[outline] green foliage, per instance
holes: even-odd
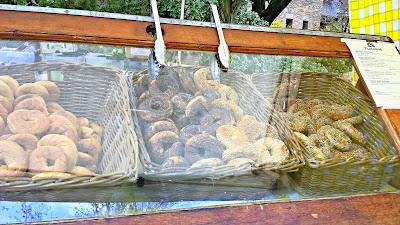
[[[75,9],[106,12],[136,15],[150,16],[151,10],[150,0],[108,0],[104,1],[90,0],[40,0],[36,1],[26,0],[0,0],[1,5],[2,4],[23,5],[30,6],[51,7],[56,8]],[[191,20],[210,21],[211,13],[210,5],[208,0],[186,0],[185,9],[185,19]],[[158,1],[158,6],[160,17],[180,19],[181,0],[165,0],[163,1]]]
[[[279,56],[262,55],[244,54],[232,54],[231,56],[232,60],[231,69],[241,71],[247,74],[250,74],[260,72],[267,73],[277,71],[279,68],[279,62],[281,57]]]
[[[259,17],[258,13],[257,13],[253,11],[248,11],[246,7],[247,4],[246,2],[246,5],[242,5],[239,9],[234,21],[235,24],[243,24],[259,26],[268,26],[269,24],[268,22],[264,20]]]

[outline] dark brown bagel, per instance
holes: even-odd
[[[186,126],[181,129],[179,135],[180,133],[180,139],[182,142],[182,143],[186,144],[188,140],[194,136],[198,135],[202,133],[201,127],[198,125],[191,124]]]
[[[182,90],[187,93],[194,94],[196,93],[197,89],[197,88],[194,82],[193,77],[195,70],[190,69],[192,68],[178,67],[173,69],[177,72],[181,84],[182,86]]]
[[[169,97],[167,98],[171,98],[176,95],[179,91],[179,84],[176,82],[177,81],[169,76],[163,75],[165,76],[160,75],[154,80],[152,80],[149,87],[149,91],[151,96],[161,96],[163,95]]]
[[[187,104],[185,111],[185,115],[188,117],[201,117],[209,110],[210,106],[207,102],[207,100],[202,96],[197,96]]]
[[[177,133],[179,132],[174,122],[170,121],[158,121],[153,123],[149,126],[147,128],[145,131],[145,138],[148,139],[149,139],[157,133],[161,132],[162,131],[166,131],[168,130]]]
[[[172,118],[176,125],[179,130],[188,125],[192,124],[199,125],[201,117],[195,116],[188,117],[183,113],[173,113],[173,114]]]
[[[229,125],[233,125],[235,122],[235,120],[232,113],[228,110],[223,108],[215,108],[206,113],[201,119],[201,125],[206,126],[212,126],[217,125],[215,126]]]
[[[216,90],[211,88],[207,88],[199,91],[195,94],[195,97],[199,96],[203,96],[207,101],[210,105],[214,100],[221,98],[221,94]]]
[[[141,118],[147,121],[157,121],[166,119],[171,115],[173,111],[173,107],[171,102],[166,98],[161,96],[155,96],[148,99],[147,99],[139,105],[139,114]]]
[[[45,172],[67,172],[67,157],[64,152],[64,151],[57,147],[53,146],[41,146],[32,151],[29,157],[29,175],[32,177],[40,173]],[[50,161],[52,163],[47,163]]]
[[[136,83],[136,96],[138,97],[140,96],[149,89],[149,86],[152,80],[152,79],[148,74],[142,75],[144,76],[139,77]]]
[[[188,140],[185,146],[185,153],[184,155],[190,164],[192,164],[202,159],[209,158],[221,158],[224,148],[216,138],[208,134],[200,134],[193,137]]]
[[[10,141],[0,141],[0,161],[4,162],[7,164],[5,165],[0,165],[0,178],[11,177],[20,177],[24,175],[28,166],[28,155],[24,150],[22,147],[15,143]]]
[[[180,93],[172,97],[171,101],[173,104],[174,108],[174,112],[184,112],[188,103],[193,99],[193,95],[186,93]]]
[[[168,151],[169,152],[176,142],[180,142],[179,137],[175,132],[169,131],[163,131],[156,134],[149,140],[150,154],[152,161],[156,163],[161,165],[169,155]]]
[[[162,167],[167,168],[172,168],[181,167],[186,168],[190,166],[186,159],[182,157],[178,156],[171,156],[173,157],[169,157],[162,165]]]

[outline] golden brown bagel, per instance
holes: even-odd
[[[4,106],[7,110],[9,114],[10,113],[13,111],[13,106],[12,102],[9,101],[6,97],[2,96],[0,96],[0,104]]]
[[[71,173],[74,175],[82,175],[93,174],[93,172],[88,169],[84,167],[78,166],[76,166]]]
[[[47,109],[46,104],[44,104],[42,103],[43,99],[39,96],[35,97],[33,97],[25,99],[21,101],[17,104],[15,105],[14,110],[15,111],[22,109],[32,110],[36,110],[40,111],[46,115],[48,115],[49,114]]]
[[[217,81],[212,80],[211,75],[211,74],[208,68],[202,68],[198,70],[197,70],[194,75],[194,82],[198,90],[204,90],[202,89],[212,88],[218,90],[218,89],[220,86],[219,80]]]
[[[32,179],[40,179],[47,178],[56,179],[60,179],[69,177],[73,176],[72,174],[59,172],[42,172],[44,173],[40,173],[32,177]]]
[[[9,125],[6,125],[6,126],[3,131],[3,135],[7,135],[10,134],[12,135],[13,133],[10,129]]]
[[[20,86],[17,80],[16,80],[10,76],[4,75],[2,76],[0,76],[0,80],[6,83],[10,88],[13,92],[14,94],[15,92],[15,90]]]
[[[54,113],[60,111],[65,111],[63,107],[57,103],[55,102],[48,102],[47,104],[47,108],[49,113]]]
[[[47,101],[49,97],[49,93],[46,88],[38,84],[30,83],[26,83],[17,88],[15,92],[15,96],[18,97],[19,97],[26,94],[35,94],[40,96],[46,101]]]
[[[93,129],[92,129],[88,127],[81,127],[81,136],[79,136],[83,139],[92,138],[98,138],[97,134],[94,133]]]
[[[8,116],[8,112],[6,108],[2,105],[0,103],[0,118],[3,118],[1,119],[6,120]]]
[[[6,125],[5,124],[4,120],[0,117],[0,136],[3,135],[4,130]]]
[[[101,150],[101,148],[100,141],[97,139],[82,139],[77,142],[77,148],[79,152],[86,153],[93,157],[96,161]]]
[[[36,136],[32,134],[16,134],[11,136],[6,140],[14,142],[18,144],[28,153],[30,153],[37,148],[37,146],[38,140]]]
[[[26,95],[22,95],[16,98],[13,103],[13,107],[14,107],[22,101],[23,101],[30,98],[34,98],[38,100],[41,104],[45,106],[46,104],[44,100],[41,96],[34,94],[24,94]]]
[[[28,154],[24,151],[22,147],[15,143],[10,141],[0,141],[0,160],[6,163],[6,165],[0,165],[0,176],[1,178],[12,177],[19,177],[23,176],[26,171],[28,164]]]
[[[4,82],[0,80],[0,96],[4,96],[9,102],[13,102],[14,100],[14,94],[11,88]]]
[[[5,134],[1,136],[0,137],[0,141],[5,141],[6,140],[14,134]]]
[[[78,141],[79,137],[75,127],[74,126],[68,119],[62,116],[58,115],[50,115],[49,117],[50,125],[47,131],[47,134],[57,134],[66,136],[76,143]]]
[[[89,127],[90,122],[89,121],[88,119],[83,117],[79,117],[78,119],[81,127]]]
[[[64,152],[67,157],[67,172],[72,171],[72,170],[76,165],[76,164],[78,157],[78,151],[75,144],[72,140],[65,136],[56,134],[48,134],[40,139],[38,143],[38,147],[43,146],[54,146],[59,148],[64,151]]]
[[[29,159],[29,175],[32,177],[40,173],[45,172],[66,172],[67,168],[67,157],[64,152],[64,151],[57,147],[53,146],[40,146],[31,152]]]
[[[51,81],[41,80],[43,81],[38,81],[34,83],[37,84],[38,84],[46,88],[49,94],[48,102],[53,102],[57,100],[59,98],[60,94],[60,90],[56,83],[55,83]]]
[[[50,124],[48,117],[43,113],[39,111],[35,110],[27,110],[21,109],[23,110],[19,110],[15,111],[9,115],[7,119],[7,123],[11,131],[15,134],[19,133],[36,134],[40,134],[44,132],[49,128]]]
[[[52,114],[55,115],[59,115],[64,117],[68,119],[73,125],[76,129],[79,135],[80,133],[80,125],[79,121],[76,116],[72,113],[68,111],[59,111]]]
[[[81,166],[84,167],[89,168],[95,164],[96,162],[95,158],[88,154],[89,153],[78,152],[78,157],[77,166]]]
[[[103,131],[102,127],[94,123],[91,123],[89,126],[93,131],[96,136],[97,134],[97,136],[100,140],[103,135]]]

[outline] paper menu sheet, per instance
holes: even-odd
[[[367,42],[363,40],[345,39],[341,39],[347,44],[363,78],[373,98],[377,107],[400,109],[400,55],[393,43],[375,42]]]

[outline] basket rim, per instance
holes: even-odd
[[[45,190],[59,188],[65,189],[81,187],[97,186],[101,187],[106,186],[113,186],[121,184],[125,182],[135,182],[138,177],[139,157],[136,133],[132,127],[133,121],[130,114],[127,110],[123,112],[127,124],[123,125],[130,131],[126,134],[131,143],[136,143],[136,146],[133,146],[132,153],[131,165],[128,171],[122,170],[115,172],[100,174],[92,174],[80,175],[72,174],[72,176],[64,177],[48,177],[37,179],[29,177],[14,177],[0,178],[0,192],[24,191],[39,190]],[[127,90],[128,88],[127,82],[124,76],[124,71],[108,67],[98,66],[86,63],[60,62],[55,62],[39,61],[41,62],[27,63],[23,63],[12,65],[8,65],[0,66],[0,69],[4,70],[22,67],[50,67],[63,66],[72,68],[77,67],[83,69],[90,69],[106,71],[112,73],[116,78],[117,85],[124,85],[124,89]],[[129,109],[129,99],[126,99],[127,106]],[[129,97],[128,92],[127,95]]]
[[[300,151],[302,154],[306,164],[312,168],[319,168],[332,167],[341,165],[354,164],[373,164],[384,163],[396,165],[396,164],[400,163],[400,159],[398,154],[394,155],[389,152],[386,153],[390,155],[388,155],[381,157],[376,156],[372,157],[368,156],[362,157],[354,157],[346,159],[342,158],[323,159],[312,157],[308,150],[305,148],[304,144],[300,142],[301,147]],[[306,75],[318,75],[320,74],[327,75],[326,77],[318,78],[313,79],[321,79],[322,81],[331,84],[337,82],[345,84],[353,92],[358,94],[361,99],[366,104],[370,104],[370,107],[374,107],[372,101],[366,96],[360,90],[356,88],[349,82],[345,78],[341,77],[339,73],[327,72],[303,71],[282,71],[284,72],[262,73],[255,73],[255,75],[260,76],[274,76],[292,74],[296,74],[301,76]],[[379,115],[376,115],[378,119],[380,119]],[[389,135],[389,140],[393,141]]]
[[[200,179],[205,178],[218,179],[224,177],[231,176],[233,172],[245,172],[245,174],[251,174],[261,170],[266,170],[274,172],[284,173],[295,172],[305,164],[301,154],[297,153],[297,149],[290,149],[290,158],[279,164],[275,163],[253,164],[246,163],[238,166],[233,166],[225,165],[214,167],[203,167],[197,170],[191,170],[188,168],[175,168],[173,170],[164,169],[160,165],[153,163],[148,155],[148,149],[143,143],[140,147],[140,160],[144,168],[143,174],[159,178],[172,179],[179,177],[179,179],[183,179],[195,177],[194,179]],[[137,100],[134,93],[136,83],[135,81],[141,76],[143,76],[147,69],[144,69],[138,72],[130,72],[130,82],[132,93],[129,95],[132,97],[131,102],[137,109]],[[140,140],[143,141],[144,137],[140,128],[139,117],[135,111],[132,111],[135,125],[135,130]],[[183,66],[172,66],[170,67],[199,68],[204,68],[204,66],[197,66],[185,65]],[[243,76],[243,78],[247,80],[248,84],[252,86],[254,90],[257,90],[252,83],[247,77]],[[262,100],[269,104],[262,96],[260,92],[258,94]],[[240,72],[238,71],[228,70],[234,72]],[[222,173],[222,175],[220,171],[226,171]]]

